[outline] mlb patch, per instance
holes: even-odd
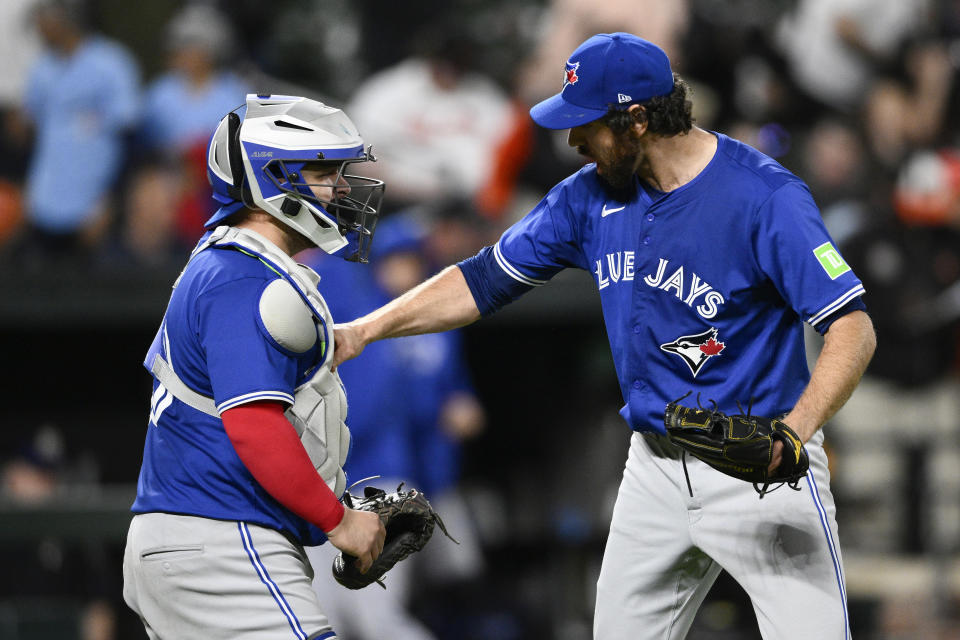
[[[831,244],[827,242],[815,248],[813,252],[815,256],[829,277],[833,280],[850,270],[849,266]]]

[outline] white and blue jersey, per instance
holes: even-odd
[[[620,413],[633,430],[663,432],[664,405],[693,390],[718,403],[720,409],[736,413],[736,401],[753,404],[755,414],[778,415],[791,410],[809,380],[802,325],[806,321],[822,334],[839,315],[862,308],[863,286],[838,253],[803,182],[769,157],[722,134],[715,155],[698,177],[669,193],[656,192],[637,179],[635,191],[625,199],[612,197],[591,163],[553,188],[528,215],[508,229],[494,246],[459,264],[481,313],[487,315],[569,266],[591,272],[600,295],[606,328],[625,405]]]
[[[239,248],[215,245],[196,254],[187,266],[172,295],[161,329],[148,357],[147,368],[157,348],[188,388],[215,401],[217,413],[256,400],[274,400],[293,405],[295,388],[305,382],[324,358],[325,336],[319,334],[314,346],[304,353],[292,352],[276,342],[263,325],[258,308],[264,288],[281,276],[270,264]],[[155,379],[143,461],[133,513],[164,512],[254,523],[288,533],[303,544],[320,544],[326,539],[322,531],[282,506],[262,488],[242,463],[226,433],[221,420],[183,403]]]

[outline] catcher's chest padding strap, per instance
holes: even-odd
[[[213,417],[219,418],[214,399],[203,395],[191,389],[182,381],[169,364],[160,354],[156,354],[151,367],[151,372],[162,385],[177,399],[195,409]]]

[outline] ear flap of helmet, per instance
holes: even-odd
[[[230,196],[243,203],[253,201],[246,178],[242,156],[240,138],[241,118],[237,113],[232,111],[227,115],[228,137],[228,153],[233,183],[230,189]]]

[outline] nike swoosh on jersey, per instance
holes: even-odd
[[[620,211],[625,209],[625,205],[618,208],[609,209],[604,205],[601,213],[601,217],[605,217],[609,215]]]

